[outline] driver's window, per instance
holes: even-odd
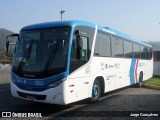
[[[87,37],[81,37],[82,43],[83,43],[82,47],[80,51],[80,59],[83,60],[88,60],[88,42]]]
[[[88,46],[89,48],[88,43],[88,38],[83,36],[80,36],[79,40],[75,39],[77,38],[75,36],[74,39],[72,43],[72,47],[71,60],[88,60],[88,53],[89,51]]]
[[[87,63],[87,62],[89,59],[89,38],[82,36],[80,36],[77,40],[77,37],[75,36],[72,43],[71,59],[70,72],[70,73],[72,72],[86,63]]]

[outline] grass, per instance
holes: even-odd
[[[145,84],[151,85],[160,86],[160,77],[155,77],[151,78],[149,80],[145,81],[144,80],[144,84]]]

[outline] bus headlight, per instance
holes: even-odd
[[[67,78],[66,77],[64,78],[59,80],[53,83],[48,85],[48,87],[49,87],[53,88],[58,86],[66,80]]]
[[[11,80],[15,85],[16,82],[14,78],[12,77],[11,76]]]

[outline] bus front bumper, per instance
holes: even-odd
[[[12,96],[19,98],[33,101],[47,103],[55,104],[66,105],[67,103],[64,98],[64,93],[65,95],[64,91],[65,91],[63,86],[65,85],[63,84],[62,84],[54,88],[51,88],[44,91],[38,92],[29,91],[23,90],[19,88],[11,81],[10,85],[11,89]]]

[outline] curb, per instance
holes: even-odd
[[[145,84],[143,86],[144,88],[148,88],[158,90],[160,90],[160,86],[151,85]]]

